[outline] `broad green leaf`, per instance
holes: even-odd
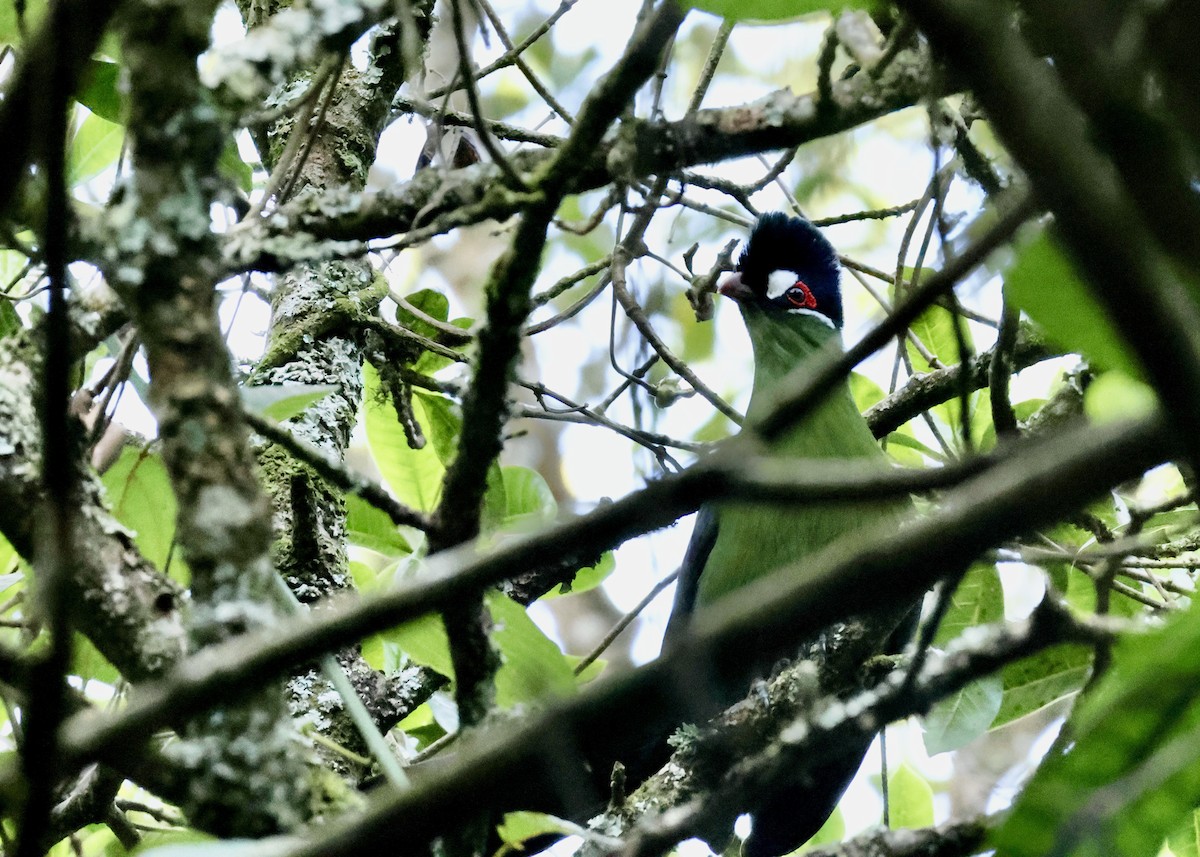
[[[1184,821],[1174,829],[1167,839],[1170,850],[1175,857],[1200,857],[1200,810],[1193,809],[1187,813]]]
[[[381,398],[378,375],[372,366],[366,365],[364,369],[364,408],[366,432],[369,448],[385,482],[400,501],[418,510],[427,512],[433,510],[439,497],[445,468],[432,442],[427,442],[424,448],[417,450],[410,448],[391,402]],[[424,429],[426,425],[424,406],[420,397],[412,396],[413,412]]]
[[[338,388],[333,385],[286,384],[282,385],[258,385],[240,388],[240,394],[244,405],[253,413],[281,422],[299,414],[311,405],[323,399]]]
[[[364,594],[372,591],[378,584],[379,576],[376,570],[366,563],[350,561],[348,566],[355,589]]]
[[[139,857],[279,857],[295,850],[301,840],[293,836],[277,836],[260,839],[236,839],[214,840],[189,831],[183,834],[173,832],[169,838],[148,837],[143,845],[131,852]]]
[[[0,570],[3,574],[0,578],[0,593],[15,585],[23,579],[24,575],[19,566],[20,559],[16,551],[4,536],[0,533]]]
[[[170,558],[170,573],[173,578],[186,582],[188,574],[180,551],[172,552],[175,529],[177,504],[166,468],[159,455],[130,446],[123,449],[117,460],[102,477],[117,520],[134,532],[136,543],[144,556],[158,568],[165,569]]]
[[[849,377],[849,385],[856,407],[860,412],[864,412],[885,398],[885,394],[882,388],[874,381],[865,375],[857,372],[852,372]]]
[[[19,45],[23,42],[23,35],[31,35],[36,33],[49,5],[49,0],[27,0],[23,20],[24,30],[22,30],[17,12],[17,4],[11,0],[0,1],[0,44]]]
[[[834,2],[827,0],[692,0],[686,5],[735,21],[780,21],[818,12],[835,13],[845,8],[869,8],[870,4],[869,0],[838,0]]]
[[[954,694],[939,701],[923,719],[923,737],[927,752],[931,755],[956,750],[968,744],[987,731],[1000,709],[1004,694],[1003,679],[998,675],[989,675],[971,683]]]
[[[491,638],[501,657],[501,665],[496,676],[497,703],[505,708],[549,696],[564,696],[574,691],[576,683],[571,664],[558,648],[531,620],[523,607],[500,593],[491,591],[485,599],[493,623]],[[414,661],[448,676],[454,675],[447,636],[441,616],[429,615],[409,622],[384,634],[385,640],[396,645]]]
[[[60,841],[46,853],[48,857],[123,857],[127,853],[111,829],[104,825],[89,825],[76,832],[72,837]]]
[[[226,143],[218,162],[218,168],[221,173],[234,181],[237,187],[245,193],[250,193],[253,188],[253,168],[243,160],[235,138],[231,137]]]
[[[1048,337],[1062,346],[1082,354],[1100,368],[1122,370],[1131,377],[1140,377],[1136,360],[1110,321],[1106,312],[1092,296],[1092,291],[1079,277],[1074,267],[1056,241],[1045,230],[1018,250],[1015,260],[1004,276],[1006,292],[1028,315],[1044,329]]]
[[[1137,419],[1151,415],[1157,407],[1157,398],[1152,388],[1146,384],[1118,370],[1111,370],[1103,373],[1093,380],[1084,393],[1084,410],[1089,417],[1098,423],[1112,422],[1123,419]]]
[[[526,467],[514,465],[506,465],[502,467],[505,504],[503,514],[503,522],[506,526],[516,524],[544,524],[552,521],[557,513],[557,503],[544,478],[536,471]]]
[[[510,849],[521,850],[527,841],[544,834],[586,835],[585,831],[578,825],[545,813],[527,811],[507,812],[496,829],[500,838]]]
[[[444,468],[449,468],[456,457],[461,426],[461,418],[458,405],[445,397],[422,390],[413,390],[414,412],[418,417],[427,440],[433,447]],[[507,481],[498,462],[493,462],[488,471],[481,524],[486,532],[505,522],[507,501]],[[418,400],[422,410],[417,410]]]
[[[578,674],[575,677],[576,682],[581,686],[590,682],[599,677],[603,672],[608,662],[602,658],[598,658],[593,661]],[[583,659],[582,657],[569,654],[565,656],[573,671]]]
[[[449,311],[449,300],[443,293],[430,289],[425,289],[404,297],[407,303],[422,313],[441,322],[447,322]],[[399,325],[429,338],[435,338],[439,332],[436,328],[402,305],[397,305],[396,320]]]
[[[454,675],[447,636],[440,615],[430,614],[407,622],[387,632],[383,636],[385,640],[398,646],[400,650],[415,662],[450,677]]]
[[[461,429],[461,418],[456,404],[443,396],[432,394],[422,390],[413,390],[414,412],[419,401],[423,415],[419,418],[427,440],[431,443],[436,454],[444,467],[449,467],[456,456],[458,440]]]
[[[498,592],[487,593],[486,600],[494,625],[492,637],[502,657],[502,665],[496,676],[497,702],[502,708],[530,702],[549,696],[562,696],[572,693],[577,687],[571,664],[559,649],[537,626],[529,617],[524,607]]]
[[[116,63],[93,59],[89,59],[82,76],[81,85],[76,97],[78,101],[93,113],[112,123],[123,123],[123,99],[118,83],[120,66]]]
[[[1149,633],[1122,638],[1113,649],[1113,666],[1078,704],[1067,725],[1074,742],[1066,754],[1048,757],[1035,774],[1008,819],[992,839],[999,853],[1016,857],[1039,855],[1139,855],[1156,853],[1165,839],[1200,802],[1200,655],[1200,612],[1194,608],[1168,619],[1163,626]]]
[[[890,821],[893,829],[913,829],[931,826],[934,820],[933,799],[933,792],[927,781],[908,763],[904,763],[888,779]]]
[[[923,456],[936,461],[943,461],[945,456],[918,440],[906,431],[898,430],[886,436],[888,453],[900,463],[909,466],[926,466]],[[920,454],[914,458],[904,450],[910,450]]]
[[[846,830],[844,816],[840,807],[835,810],[812,838],[805,844],[803,851],[825,845],[829,845],[841,842],[845,838]]]
[[[1093,580],[1080,570],[1064,563],[1057,563],[1064,568],[1063,574],[1055,575],[1055,579],[1061,581],[1064,575],[1067,583],[1066,590],[1067,601],[1074,609],[1086,614],[1095,613],[1097,608],[1096,589]],[[1114,590],[1110,593],[1108,613],[1120,617],[1130,618],[1142,615],[1146,608],[1142,604],[1119,591]],[[1130,581],[1121,581],[1129,583],[1136,588],[1140,584]]]
[[[71,184],[87,181],[116,163],[122,148],[125,132],[124,127],[92,113],[88,113],[73,137],[68,160],[68,179]]]
[[[955,334],[953,313],[940,306],[934,305],[925,310],[909,328],[922,343],[943,365],[948,366],[959,363],[961,359]],[[914,344],[906,339],[906,345],[916,370],[920,372],[926,372],[934,368],[917,350]],[[973,349],[973,341],[969,331],[964,324],[964,335],[968,350]]]
[[[120,679],[120,673],[94,646],[83,634],[75,633],[72,657],[71,672],[86,681],[93,680],[108,684],[114,684]]]
[[[564,583],[559,588],[548,593],[544,598],[550,598],[585,592],[596,587],[606,579],[615,569],[615,555],[610,551],[603,553],[596,564],[580,569],[569,584]]]
[[[473,323],[472,319],[462,318],[449,321],[449,300],[444,294],[430,289],[425,289],[404,297],[406,301],[421,313],[440,322],[445,322],[465,330],[470,328]],[[397,305],[396,318],[398,324],[430,339],[437,339],[439,332],[436,327],[412,312],[404,306]],[[416,371],[426,374],[432,374],[453,362],[448,358],[427,350],[414,365]]]
[[[356,495],[347,495],[345,499],[347,514],[346,524],[348,541],[352,544],[369,549],[390,557],[405,555],[412,552],[412,547],[405,536],[385,513]]]
[[[0,339],[3,339],[21,330],[23,326],[21,319],[14,306],[12,301],[8,300],[0,300]],[[5,286],[10,280],[4,280]]]
[[[971,566],[951,597],[951,604],[934,639],[935,645],[944,646],[968,628],[979,625],[1002,620],[1004,616],[1003,590],[999,575],[994,564],[978,562]]]
[[[1004,700],[991,728],[996,728],[1027,715],[1061,699],[1074,694],[1082,687],[1090,672],[1092,656],[1091,650],[1083,646],[1065,645],[1048,649],[1032,657],[1008,665],[1003,669]]]

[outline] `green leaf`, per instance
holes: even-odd
[[[117,520],[135,534],[135,541],[144,557],[160,569],[166,569],[170,557],[170,574],[174,579],[186,582],[189,576],[180,552],[171,553],[175,532],[177,504],[166,468],[160,456],[134,447],[125,447],[116,461],[102,477]]]
[[[933,793],[928,783],[911,765],[905,763],[888,779],[890,820],[892,829],[913,829],[931,826],[934,820]]]
[[[565,696],[575,691],[576,683],[571,664],[554,643],[533,623],[522,606],[498,592],[486,594],[486,603],[493,622],[491,638],[501,657],[501,664],[496,676],[497,703],[504,708],[541,699],[547,696]],[[429,615],[409,622],[382,635],[386,641],[395,644],[414,661],[448,676],[454,676],[447,635],[440,615]]]
[[[999,853],[1019,857],[1048,854],[1075,855],[1136,855],[1156,853],[1162,842],[1200,801],[1200,678],[1200,612],[1194,608],[1170,618],[1158,630],[1121,639],[1113,650],[1113,666],[1078,704],[1066,726],[1074,742],[1067,753],[1046,758],[992,841]]]
[[[507,526],[516,524],[527,525],[539,525],[552,521],[557,513],[557,503],[545,479],[536,471],[526,467],[514,465],[506,465],[502,467],[505,504],[503,510],[503,524]]]
[[[0,300],[0,339],[5,339],[11,335],[20,331],[23,326],[21,319],[14,306],[12,300]],[[5,279],[4,283],[6,286],[9,281]]]
[[[1043,328],[1048,337],[1060,345],[1083,355],[1100,368],[1121,370],[1131,377],[1141,377],[1136,360],[1109,319],[1107,312],[1093,299],[1091,290],[1081,279],[1056,240],[1044,231],[1022,247],[1005,275],[1006,292],[1022,310]]]
[[[124,140],[125,130],[123,126],[110,121],[90,112],[80,125],[73,138],[70,149],[68,167],[68,180],[72,185],[89,180],[115,163],[120,154]]]
[[[1008,665],[1003,669],[1004,700],[991,728],[997,728],[1078,692],[1090,674],[1092,654],[1090,649],[1082,646],[1063,645],[1046,650],[1032,657]]]
[[[215,840],[190,831],[182,834],[173,831],[165,843],[162,838],[147,836],[143,846],[131,852],[139,857],[275,857],[287,854],[295,849],[301,840],[293,836],[277,836],[260,839],[235,839]]]
[[[930,352],[946,367],[960,362],[960,355],[954,329],[954,316],[949,310],[937,305],[928,308],[911,324],[910,329]],[[931,371],[934,367],[916,349],[914,344],[906,338],[905,343],[916,370],[922,372]],[[973,350],[973,341],[969,331],[964,325],[964,335],[968,350]]]
[[[524,607],[498,592],[489,592],[485,599],[494,624],[492,638],[501,654],[503,662],[496,678],[497,702],[502,707],[531,702],[549,696],[564,696],[575,692],[576,682],[571,664],[555,643],[548,638],[529,617]]]
[[[381,635],[385,641],[394,644],[415,662],[452,678],[454,674],[446,632],[440,615],[430,614],[408,622]]]
[[[352,544],[372,550],[385,556],[394,557],[411,554],[412,546],[388,515],[356,495],[347,495],[345,499],[347,514],[346,524],[348,541]]]
[[[441,322],[447,322],[449,311],[449,301],[446,295],[431,289],[425,289],[404,297],[407,302],[422,313]],[[428,338],[436,339],[439,333],[438,329],[402,305],[397,305],[396,320],[399,325]]]
[[[75,633],[72,657],[71,672],[86,681],[93,680],[109,684],[115,684],[121,677],[119,672],[95,647],[83,634]]]
[[[951,604],[934,639],[935,645],[944,646],[970,627],[1002,620],[1004,616],[1003,591],[1000,578],[995,566],[989,563],[975,563],[966,573],[951,597]]]
[[[1084,410],[1089,417],[1098,423],[1106,423],[1124,419],[1136,419],[1152,415],[1157,406],[1157,398],[1152,388],[1146,384],[1118,370],[1111,370],[1101,374],[1090,383],[1084,395]]]
[[[364,368],[364,414],[368,444],[375,462],[388,486],[400,501],[421,511],[432,511],[440,494],[445,468],[431,440],[420,450],[411,449],[390,401],[382,400],[378,376],[373,367],[367,364]],[[424,430],[429,427],[421,397],[413,395],[412,402],[414,414]]]
[[[323,399],[338,388],[333,385],[284,384],[282,385],[258,385],[240,388],[240,393],[243,404],[253,413],[279,422],[283,422],[297,415],[313,404]]]
[[[456,404],[443,396],[420,390],[413,390],[414,412],[417,412],[419,403],[421,413],[417,414],[427,440],[431,443],[436,454],[444,467],[449,467],[456,455],[458,440],[461,429],[461,421]]]
[[[250,193],[253,188],[253,168],[243,160],[235,138],[231,137],[227,142],[218,161],[218,168],[221,174],[234,181],[236,186],[245,193]]]
[[[903,430],[898,430],[886,436],[888,453],[900,463],[906,466],[912,466],[919,467],[926,466],[925,457],[935,461],[943,461],[945,457],[938,451],[931,448]],[[915,457],[905,451],[910,450],[919,454]]]
[[[599,677],[603,672],[608,662],[602,658],[598,658],[590,663],[583,671],[575,676],[576,683],[581,686],[590,682]],[[565,656],[571,666],[573,673],[584,657],[566,654]]]
[[[496,829],[501,840],[512,849],[522,849],[527,841],[544,834],[554,833],[570,835],[584,835],[585,831],[576,824],[545,813],[527,811],[507,812]]]
[[[835,3],[828,0],[692,0],[686,5],[734,21],[758,20],[763,21],[780,21],[818,12],[827,12],[834,13],[845,8],[869,8],[871,0],[839,0]]]
[[[11,0],[0,1],[0,44],[19,45],[23,42],[17,11],[17,4]],[[23,21],[25,34],[31,34],[36,33],[44,17],[49,4],[49,0],[27,0]]]
[[[1185,821],[1175,828],[1167,839],[1171,852],[1177,857],[1200,857],[1200,810],[1193,809],[1187,813]]]
[[[864,412],[885,398],[885,394],[882,388],[873,380],[858,372],[852,372],[849,377],[850,390],[856,406],[860,412]]]
[[[844,816],[839,806],[835,810],[812,838],[805,844],[803,851],[823,845],[829,845],[841,842],[845,838],[846,830]]]
[[[461,418],[457,404],[443,396],[420,390],[413,390],[413,408],[428,441],[432,446],[444,469],[448,469],[457,455],[458,442],[461,431]],[[504,521],[507,502],[507,483],[498,462],[493,462],[488,470],[481,524],[485,530],[493,529]]]
[[[611,550],[603,553],[596,564],[578,570],[571,582],[551,591],[543,598],[552,598],[585,592],[601,584],[615,569],[615,556]]]
[[[939,701],[923,719],[923,737],[927,752],[931,755],[956,750],[965,746],[986,732],[1000,710],[1004,694],[1003,679],[998,675],[989,675],[971,683],[954,694]]]
[[[1065,590],[1068,604],[1077,611],[1087,614],[1095,614],[1097,607],[1096,588],[1093,580],[1081,571],[1065,563],[1057,563],[1064,569],[1054,577],[1060,582],[1065,576],[1067,586]],[[1146,609],[1142,604],[1119,591],[1114,590],[1110,593],[1108,613],[1115,616],[1129,618],[1141,615]]]
[[[83,73],[81,87],[75,99],[93,113],[110,122],[123,124],[123,99],[118,83],[120,67],[117,63],[93,59],[89,59]]]

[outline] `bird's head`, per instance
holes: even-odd
[[[758,220],[740,257],[737,270],[719,283],[718,292],[739,302],[744,311],[754,307],[770,318],[811,314],[840,331],[843,323],[842,304],[839,283],[839,264],[836,251],[813,224],[803,219],[775,212],[764,215]]]

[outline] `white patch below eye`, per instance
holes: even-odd
[[[832,329],[836,329],[835,323],[826,315],[816,310],[805,308],[792,308],[785,311],[789,314],[800,314],[809,315],[816,318]]]
[[[793,272],[785,270],[777,270],[770,273],[767,278],[766,297],[772,301],[780,297],[790,288],[794,285],[797,280],[797,275]]]

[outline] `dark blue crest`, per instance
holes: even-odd
[[[761,306],[782,311],[804,310],[815,311],[827,317],[839,329],[843,325],[843,314],[839,283],[840,269],[836,251],[815,226],[806,220],[779,212],[764,214],[752,229],[749,239],[739,259],[739,269],[742,283],[752,291]],[[794,275],[794,281],[787,276],[775,272]]]

